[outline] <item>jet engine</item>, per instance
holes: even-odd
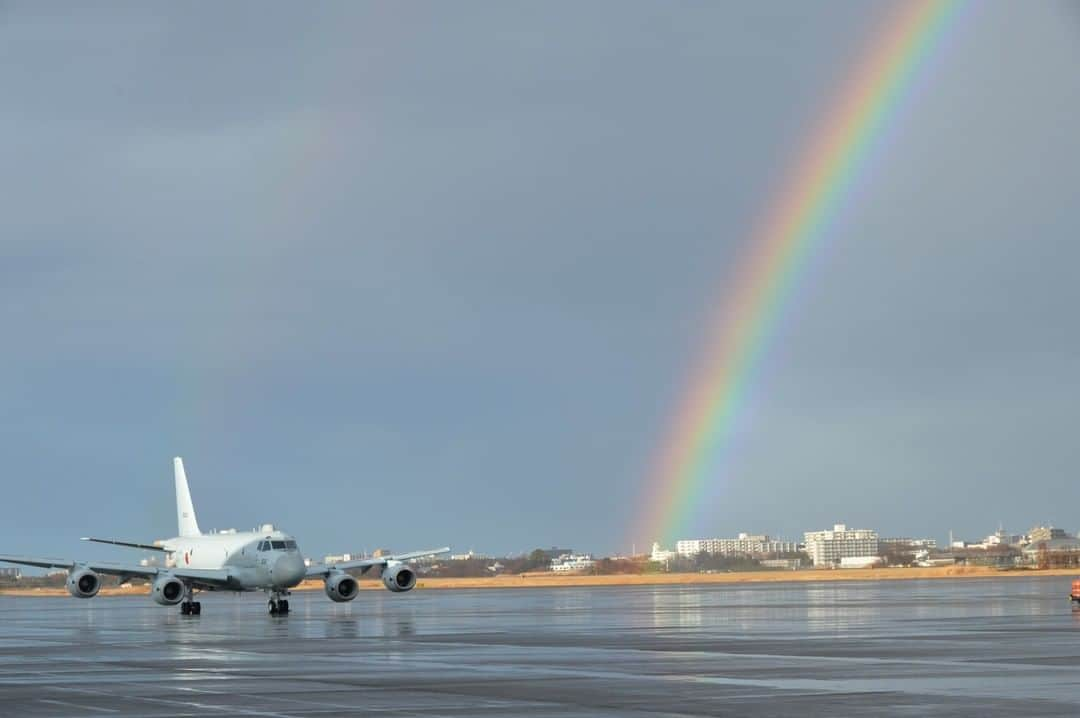
[[[352,601],[358,594],[358,584],[356,579],[347,573],[340,571],[334,571],[328,575],[325,581],[325,591],[328,597],[333,601],[339,603]]]
[[[393,592],[405,592],[414,588],[416,584],[416,575],[414,571],[404,564],[392,564],[385,567],[381,574],[382,580],[387,589]]]
[[[96,573],[86,568],[69,571],[67,582],[67,588],[70,594],[74,597],[84,599],[92,598],[97,595],[101,586],[101,579]]]
[[[161,575],[152,583],[151,595],[154,601],[159,604],[165,606],[172,606],[181,603],[187,595],[187,591],[183,582],[174,576],[168,575]]]

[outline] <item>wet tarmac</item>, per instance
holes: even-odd
[[[1073,614],[1067,598],[1069,578],[1021,579],[676,587],[386,592],[364,592],[353,604],[333,604],[321,593],[294,594],[289,617],[268,617],[261,596],[203,595],[203,616],[185,617],[140,597],[77,599],[0,597],[0,716],[560,716],[695,715],[712,716],[1080,716],[1080,614]]]

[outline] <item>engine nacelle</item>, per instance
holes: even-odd
[[[87,599],[92,598],[98,594],[101,586],[101,579],[96,573],[88,569],[87,568],[69,571],[67,581],[67,588],[70,594],[74,597],[82,599]]]
[[[405,592],[414,588],[416,584],[416,573],[410,568],[403,564],[394,564],[385,566],[381,574],[381,578],[386,588],[393,592]]]
[[[170,575],[161,575],[153,582],[151,590],[151,595],[154,601],[160,605],[169,606],[177,605],[183,601],[187,594],[186,587],[182,581],[175,577]]]
[[[339,603],[352,601],[358,595],[359,587],[356,579],[347,573],[340,571],[333,571],[325,580],[325,591],[328,597],[333,601]]]

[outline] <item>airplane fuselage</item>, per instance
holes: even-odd
[[[294,537],[274,529],[255,532],[234,532],[211,534],[194,537],[176,537],[163,542],[167,557],[166,566],[191,569],[226,569],[236,590],[288,589],[298,585],[305,576],[306,567]]]

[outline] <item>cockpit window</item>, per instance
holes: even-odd
[[[295,540],[285,540],[285,545],[286,549],[293,550],[297,549],[297,544]]]
[[[272,541],[271,543],[274,550],[283,550],[286,548],[285,541]]]
[[[259,543],[258,550],[261,551],[266,551],[270,549],[270,542],[264,541]]]

